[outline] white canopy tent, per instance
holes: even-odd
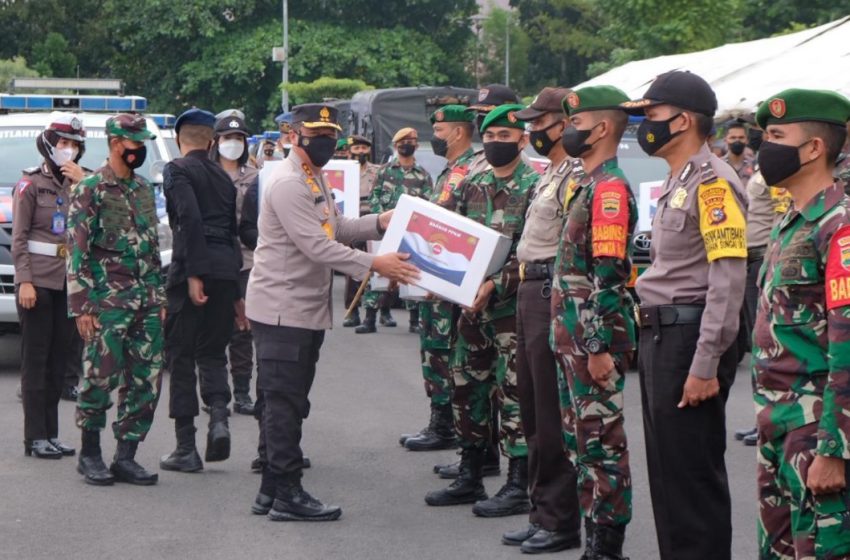
[[[741,43],[734,43],[703,51],[659,57],[628,63],[574,87],[606,84],[620,87],[633,99],[640,98],[657,75],[674,70],[688,70],[705,78],[713,86],[718,98],[718,118],[740,115],[755,110],[759,102],[784,89],[792,87],[835,90],[850,97],[850,16],[818,27],[787,35]]]

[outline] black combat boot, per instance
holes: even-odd
[[[597,524],[595,527],[592,548],[592,555],[588,556],[587,560],[629,560],[622,555],[622,551],[625,535],[625,525],[603,525]]]
[[[82,430],[82,443],[77,470],[79,474],[83,475],[86,483],[100,486],[111,485],[115,482],[115,477],[106,466],[102,458],[102,454],[100,444],[100,431]]]
[[[541,528],[540,524],[530,523],[525,527],[518,530],[510,531],[503,533],[501,540],[503,544],[510,546],[521,546],[522,543],[534,536]]]
[[[237,414],[248,415],[254,415],[255,404],[250,396],[250,375],[238,375],[233,377],[233,412]]]
[[[580,530],[574,531],[564,531],[548,530],[544,528],[540,528],[536,533],[521,544],[521,552],[529,554],[549,553],[581,547],[581,537]]]
[[[735,439],[739,441],[743,440],[744,438],[748,436],[757,434],[757,428],[753,427],[754,428],[748,428],[736,430],[734,434]]]
[[[252,513],[258,515],[267,515],[271,509],[274,501],[277,488],[278,477],[267,468],[263,468],[260,489],[251,508]]]
[[[199,472],[203,470],[203,464],[196,448],[195,439],[196,428],[190,423],[187,425],[181,425],[176,423],[175,427],[177,443],[176,449],[170,454],[162,457],[160,461],[160,468],[164,470],[188,473]]]
[[[394,327],[398,326],[392,315],[389,307],[381,308],[380,315],[380,325],[387,327]]]
[[[497,447],[488,444],[486,449],[483,469],[482,473],[484,477],[500,476],[501,472],[500,467],[500,455]],[[459,475],[460,461],[451,464],[434,466],[434,472],[444,479],[456,479]]]
[[[357,307],[353,312],[345,317],[343,323],[343,327],[356,327],[361,324],[361,320],[359,310]]]
[[[355,333],[360,334],[367,334],[376,332],[376,323],[377,309],[366,309],[366,317],[362,324],[355,329]]]
[[[419,311],[418,304],[409,310],[409,333],[420,333],[419,315]]]
[[[212,462],[223,461],[229,458],[231,442],[228,420],[229,412],[225,404],[217,402],[211,407],[209,425],[205,455],[205,461]]]
[[[341,508],[337,506],[326,506],[303,489],[300,480],[300,473],[278,477],[275,496],[272,507],[268,514],[268,518],[273,521],[333,521],[339,519],[342,513]]]
[[[487,495],[482,480],[484,449],[476,448],[470,448],[462,450],[459,475],[448,488],[428,493],[425,498],[426,503],[431,506],[444,506],[475,503],[481,500],[487,500]]]
[[[579,560],[593,560],[593,548],[594,536],[596,525],[594,521],[589,517],[585,517],[585,550]]]
[[[404,446],[411,451],[424,451],[448,449],[454,448],[457,444],[454,429],[452,408],[450,404],[441,406],[431,404],[431,419],[428,427],[417,436],[406,440]]]
[[[473,508],[473,513],[480,517],[498,517],[528,513],[530,509],[529,495],[527,491],[528,483],[528,462],[526,457],[520,458],[510,458],[506,484],[491,498],[477,502]]]
[[[151,473],[135,461],[135,456],[138,446],[139,441],[118,440],[117,447],[113,462],[110,469],[114,476],[116,481],[125,482],[130,484],[146,486],[156,484],[158,480],[158,474]]]

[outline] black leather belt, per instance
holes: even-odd
[[[754,247],[747,247],[747,256],[748,262],[753,262],[759,260],[763,260],[766,253],[766,246],[762,246]]]
[[[554,262],[536,263],[521,263],[519,270],[521,281],[544,280],[551,280],[554,275]]]
[[[235,235],[228,229],[215,226],[203,225],[203,231],[205,238],[212,239],[229,243],[235,239]]]
[[[664,305],[660,306],[639,306],[637,309],[637,320],[639,328],[656,328],[677,325],[700,324],[702,316],[704,310],[704,306],[698,305]]]

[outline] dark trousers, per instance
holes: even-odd
[[[303,461],[303,454],[300,446],[303,420],[307,418],[310,409],[309,394],[315,375],[319,352],[325,336],[325,331],[270,325],[251,321],[257,351],[258,371],[257,388],[263,395],[261,431],[261,441],[265,441],[267,461],[267,466],[273,474],[300,478]]]
[[[249,395],[253,368],[253,338],[250,330],[242,331],[234,328],[228,347],[229,355],[230,373],[233,380],[233,394]],[[240,272],[239,285],[240,293],[244,299],[250,274],[250,270],[245,270]]]
[[[659,328],[657,341],[650,329],[641,329],[639,365],[649,482],[661,560],[731,560],[731,508],[724,454],[726,449],[725,406],[735,374],[739,351],[734,343],[722,356],[717,371],[721,394],[695,407],[677,408],[699,337],[699,325],[675,325]]]
[[[748,352],[751,346],[752,332],[755,324],[759,293],[759,289],[757,283],[758,275],[764,260],[763,256],[753,259],[748,259],[745,292],[743,310],[743,315],[745,320],[742,324],[742,329],[743,333],[746,338],[746,348]]]
[[[346,280],[344,296],[344,304],[347,310],[353,301],[361,283],[361,281],[352,278],[346,275]],[[357,242],[352,244],[353,248],[365,251],[367,250],[367,242]],[[359,310],[360,306],[360,301],[355,308],[355,310]]]
[[[74,321],[67,316],[67,291],[36,287],[36,305],[30,309],[24,309],[17,304],[22,338],[21,347],[21,385],[24,415],[24,436],[26,440],[54,438],[58,436],[58,406],[63,386],[72,333],[75,329]]]
[[[71,336],[66,368],[65,372],[64,381],[65,386],[70,387],[76,387],[79,383],[83,375],[83,360],[84,342],[74,326],[71,330]]]
[[[199,376],[201,398],[206,405],[211,406],[215,403],[226,404],[232,399],[227,377],[226,348],[234,328],[234,302],[238,295],[238,283],[234,280],[204,280],[204,292],[208,299],[207,303],[201,306],[194,305],[189,296],[187,282],[168,289],[168,310],[165,331],[166,340],[165,344],[167,369],[170,373],[170,401],[169,414],[171,418],[192,417],[199,415],[199,406],[196,388]]]
[[[542,296],[543,281],[527,281],[520,284],[518,292],[517,315],[517,381],[521,418],[528,447],[529,480],[532,508],[528,519],[551,531],[579,531],[580,527],[576,470],[568,458],[564,445],[558,387],[556,361],[549,344],[549,335],[551,323],[550,298]]]

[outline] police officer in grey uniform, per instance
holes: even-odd
[[[557,365],[549,342],[551,322],[550,298],[554,263],[560,240],[564,217],[563,207],[570,177],[574,170],[574,163],[567,155],[560,139],[567,124],[561,103],[571,91],[567,89],[547,87],[542,90],[527,109],[515,113],[516,118],[530,123],[530,143],[537,153],[550,159],[550,164],[537,185],[517,250],[521,282],[518,290],[516,367],[521,419],[528,444],[530,497],[532,506],[527,527],[503,534],[503,544],[521,546],[524,552],[550,552],[580,546],[580,520],[577,489],[577,474],[564,449],[562,419],[559,398]]]
[[[725,405],[738,363],[737,338],[747,270],[746,196],[735,170],[712,154],[706,143],[717,106],[716,95],[705,80],[688,72],[675,71],[657,76],[642,99],[624,104],[626,110],[647,115],[638,131],[638,141],[648,155],[665,158],[672,170],[664,185],[652,229],[651,266],[637,281],[640,335],[639,364],[649,480],[661,560],[731,560],[731,508],[724,454],[726,446]]]
[[[325,329],[332,328],[331,289],[334,268],[359,279],[373,271],[403,284],[416,279],[419,271],[396,253],[376,256],[345,246],[353,242],[380,238],[389,222],[391,212],[352,220],[338,214],[320,169],[332,158],[339,130],[336,108],[325,104],[305,104],[293,108],[293,125],[289,137],[292,149],[284,163],[274,170],[261,194],[258,243],[247,291],[246,309],[255,340],[258,364],[258,388],[264,400],[263,430],[267,448],[267,462],[263,470],[260,489],[251,510],[276,521],[295,520],[329,521],[340,518],[341,508],[326,506],[306,492],[301,485],[303,458],[300,446],[302,423],[310,408],[309,397]]]

